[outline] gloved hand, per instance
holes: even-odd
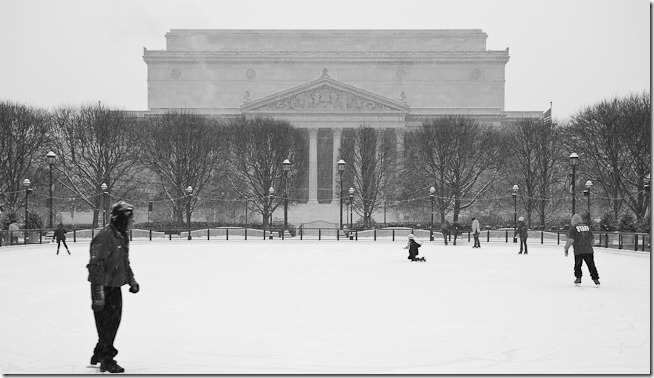
[[[129,284],[130,284],[130,289],[128,290],[132,293],[138,293],[140,289],[140,287],[138,283],[133,279],[132,279]]]
[[[564,249],[565,255],[567,258],[568,254],[568,249]]]
[[[104,307],[105,303],[105,295],[103,285],[91,285],[92,307],[93,311],[102,311]]]

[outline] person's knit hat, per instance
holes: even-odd
[[[575,226],[580,223],[583,223],[583,220],[581,215],[579,214],[574,214],[571,219],[571,225],[574,226]]]
[[[518,218],[518,221],[524,221],[524,216],[523,218],[522,216]]]
[[[414,235],[412,234],[408,234],[408,239],[413,240],[414,239]]]

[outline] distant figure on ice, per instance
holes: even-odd
[[[107,371],[111,373],[121,373],[125,370],[118,365],[114,358],[118,352],[113,346],[122,315],[122,298],[121,285],[130,284],[130,292],[135,293],[139,292],[139,285],[136,281],[130,265],[129,256],[129,245],[128,230],[133,219],[133,206],[123,201],[112,204],[110,225],[102,230],[92,239],[90,247],[90,261],[87,266],[89,273],[88,280],[91,284],[92,308],[94,312],[98,341],[91,358],[91,364],[94,365],[100,362],[100,372]]]
[[[524,248],[524,254],[528,254],[527,247],[528,229],[523,217],[519,217],[514,236],[518,235],[520,239],[520,249],[519,254],[523,254],[523,246]]]
[[[56,253],[58,256],[59,252],[61,243],[62,241],[69,255],[71,254],[65,240],[66,240],[66,235],[67,231],[64,227],[62,223],[60,223],[54,233],[53,238],[53,243],[56,237],[57,245],[57,253]]]
[[[424,257],[419,258],[417,257],[419,253],[418,249],[421,247],[421,243],[418,243],[415,239],[414,235],[409,233],[408,237],[408,241],[407,246],[404,247],[404,249],[409,249],[409,254],[408,259],[412,261],[426,261]]]
[[[459,230],[461,229],[461,225],[457,222],[453,222],[452,225],[451,233],[453,233],[454,237],[453,245],[456,245],[456,241],[458,236]]]
[[[450,235],[451,227],[451,223],[450,225],[449,221],[445,220],[441,225],[441,231],[443,235],[445,245],[447,246],[448,244],[448,239]]]
[[[474,243],[473,248],[480,248],[479,235],[481,230],[479,221],[475,218],[473,216],[472,220],[471,227],[474,238]]]
[[[582,272],[581,268],[583,260],[585,261],[590,273],[592,279],[596,285],[600,285],[598,273],[594,261],[594,256],[593,243],[594,237],[589,225],[583,223],[582,216],[575,213],[571,219],[571,227],[567,236],[568,239],[564,247],[565,256],[568,257],[568,250],[570,246],[574,246],[574,255],[575,259],[574,272],[576,279],[573,283],[577,284],[581,283]]]

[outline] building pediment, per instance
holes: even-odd
[[[329,77],[325,69],[322,76],[317,80],[253,101],[247,102],[241,106],[242,113],[275,112],[292,112],[296,113],[309,112],[343,112],[352,113],[373,111],[377,112],[408,113],[410,108],[406,103],[395,101],[335,80]]]

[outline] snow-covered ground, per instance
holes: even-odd
[[[585,266],[582,286],[573,285],[573,256],[564,257],[562,246],[530,244],[529,255],[518,255],[516,243],[482,243],[482,249],[473,249],[468,241],[446,247],[440,242],[425,242],[419,253],[427,257],[427,263],[408,262],[404,241],[254,241],[161,240],[132,242],[131,263],[142,292],[133,295],[123,288],[123,319],[115,344],[120,353],[115,359],[131,374],[651,374],[650,254],[596,248],[595,258],[602,284],[596,289]],[[94,374],[96,370],[87,367],[96,339],[87,278],[88,242],[70,243],[72,254],[55,255],[56,244],[0,247],[0,374]]]

